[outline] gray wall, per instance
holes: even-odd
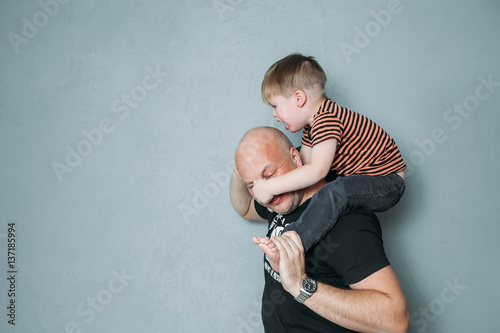
[[[396,139],[409,166],[406,193],[402,201],[389,212],[380,215],[387,253],[404,289],[412,316],[412,332],[498,332],[499,264],[499,201],[500,77],[500,3],[496,1],[297,1],[224,0],[208,1],[41,1],[3,1],[0,5],[0,263],[0,331],[5,332],[263,332],[259,316],[263,279],[262,254],[251,242],[251,236],[265,234],[265,224],[243,221],[232,209],[227,191],[234,150],[241,135],[251,126],[275,125],[270,109],[260,99],[260,84],[264,73],[274,61],[296,51],[315,56],[328,74],[327,93],[331,98],[377,121]],[[15,297],[9,297],[7,241],[15,238]],[[16,302],[15,327],[7,323],[11,298]],[[8,223],[15,223],[15,236],[8,235]],[[290,136],[298,144],[298,133]]]

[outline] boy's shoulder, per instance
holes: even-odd
[[[322,104],[318,110],[314,115],[313,120],[309,128],[314,128],[328,126],[335,126],[341,123],[341,116],[340,112],[342,108],[338,106],[338,104],[330,99],[326,99]]]
[[[314,115],[314,121],[316,122],[329,117],[338,117],[340,109],[342,109],[336,102],[328,98],[326,98],[320,106]],[[315,123],[313,122],[312,126]]]

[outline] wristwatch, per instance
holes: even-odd
[[[313,279],[308,277],[304,277],[300,282],[301,282],[301,287],[299,295],[294,298],[294,299],[300,303],[302,303],[311,296],[312,296],[315,291],[317,290],[317,282]]]

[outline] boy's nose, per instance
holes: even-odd
[[[272,115],[273,117],[277,117],[276,111],[274,110],[273,109]]]

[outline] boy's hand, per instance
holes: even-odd
[[[275,194],[272,193],[269,187],[269,183],[268,181],[263,179],[258,179],[260,180],[255,180],[253,183],[252,191],[253,193],[253,197],[260,203],[264,205],[265,205],[270,202],[273,198]]]

